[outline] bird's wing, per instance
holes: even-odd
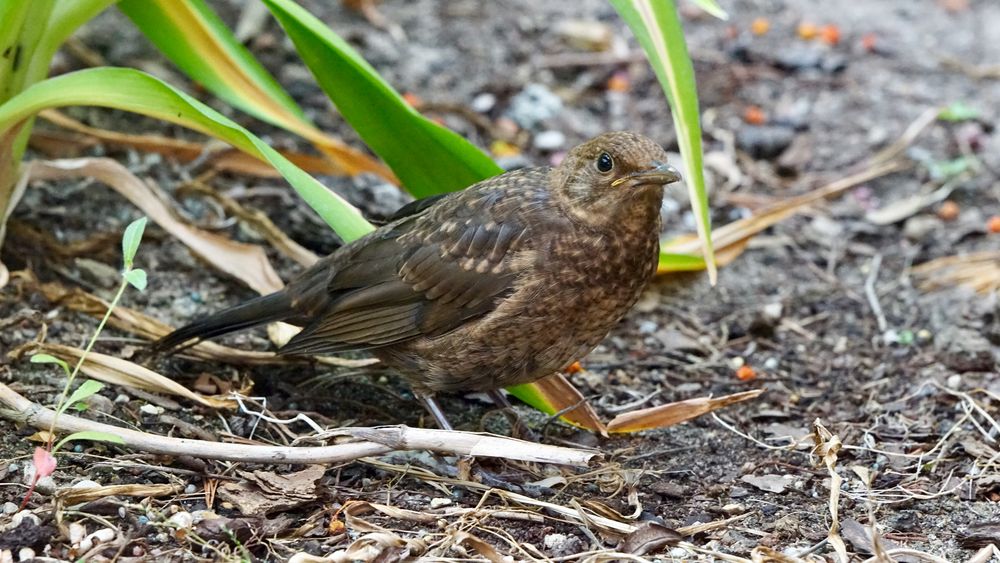
[[[449,332],[468,319],[483,315],[495,307],[496,300],[512,290],[525,260],[514,260],[518,252],[526,249],[530,239],[526,223],[515,213],[500,221],[489,210],[506,195],[505,183],[494,190],[480,189],[461,198],[447,198],[377,231],[340,263],[328,286],[331,304],[284,347],[282,353],[307,354],[329,353],[378,347],[422,336],[435,336]]]

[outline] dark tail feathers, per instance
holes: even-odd
[[[247,302],[202,318],[178,329],[154,343],[152,348],[154,352],[162,352],[171,350],[193,339],[204,340],[252,327],[261,324],[283,320],[295,316],[290,297],[283,291],[270,294],[253,299]]]

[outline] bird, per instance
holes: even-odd
[[[603,133],[569,150],[559,165],[512,170],[457,191],[416,200],[401,207],[385,224],[318,261],[278,291],[196,320],[161,338],[153,347],[160,352],[266,323],[284,321],[303,328],[277,352],[289,355],[321,355],[366,350],[402,376],[442,430],[452,428],[435,397],[439,393],[484,392],[509,409],[500,388],[536,381],[568,367],[596,347],[636,302],[656,271],[664,186],[682,179],[659,144],[637,133],[622,131]]]

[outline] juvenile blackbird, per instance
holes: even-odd
[[[279,351],[284,354],[329,354],[366,349],[404,376],[442,428],[451,428],[432,396],[437,392],[478,391],[494,392],[502,387],[534,381],[562,369],[593,350],[636,301],[656,270],[663,185],[680,180],[662,148],[648,138],[629,132],[605,133],[571,150],[559,166],[516,170],[480,182],[462,191],[414,201],[400,209],[387,224],[322,259],[279,291],[192,322],[158,341],[157,349],[172,349],[194,338],[210,338],[265,323],[283,321],[305,327]]]

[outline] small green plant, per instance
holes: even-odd
[[[29,359],[32,363],[57,365],[63,370],[67,377],[61,396],[55,406],[55,415],[46,434],[46,443],[44,447],[36,447],[33,457],[35,472],[34,478],[20,508],[25,506],[30,499],[38,480],[53,473],[57,464],[54,455],[68,442],[85,440],[125,444],[121,438],[113,434],[95,431],[83,431],[70,434],[55,442],[55,430],[59,416],[72,406],[76,408],[88,398],[99,392],[105,385],[95,380],[85,380],[70,394],[73,383],[116,306],[129,285],[143,292],[147,285],[147,275],[144,270],[134,267],[134,260],[148,219],[144,217],[129,224],[124,233],[122,241],[123,260],[122,281],[104,316],[95,330],[82,354],[72,369],[64,360],[48,354],[35,354]]]

